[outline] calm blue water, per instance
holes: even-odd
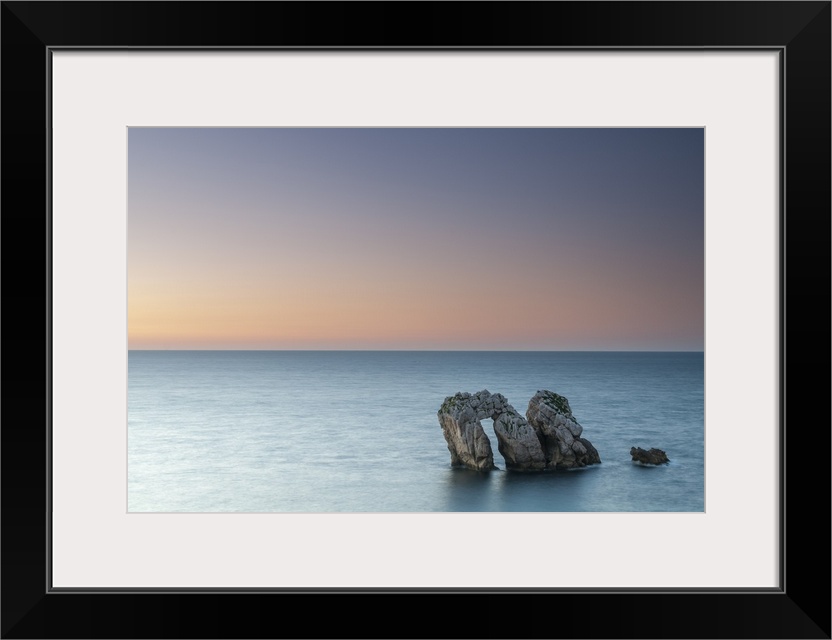
[[[129,358],[128,459],[128,511],[137,512],[553,512],[704,511],[704,358],[702,353],[580,352],[130,351]],[[603,463],[579,470],[533,474],[500,471],[484,474],[450,467],[450,457],[436,413],[444,398],[457,392],[483,390],[502,393],[523,414],[536,390],[549,389],[567,397],[586,438],[597,447]],[[630,446],[665,449],[672,463],[661,467],[643,467],[630,461]],[[504,468],[490,419],[482,423],[491,441],[497,467]]]

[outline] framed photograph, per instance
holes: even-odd
[[[434,637],[439,620],[445,635],[484,637],[830,638],[829,483],[829,452],[830,2],[250,3],[2,3],[4,347],[2,637]],[[461,619],[458,606],[510,605],[518,596],[552,614],[523,622]],[[316,607],[348,602],[353,620],[294,621],[274,613],[304,598]],[[378,617],[379,600],[409,626],[402,634]],[[425,602],[431,615],[412,615]]]

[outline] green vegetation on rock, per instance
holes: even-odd
[[[550,391],[544,391],[544,397],[547,403],[548,404],[556,409],[561,413],[568,417],[573,417],[567,399],[560,395]]]

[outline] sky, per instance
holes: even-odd
[[[702,351],[704,347],[704,129],[695,128],[129,128],[128,133],[128,346],[132,349],[605,350]]]

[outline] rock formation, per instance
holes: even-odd
[[[438,416],[451,456],[451,465],[462,466],[482,471],[495,469],[491,444],[482,427],[481,420],[488,418],[493,420],[499,448],[509,466],[516,464],[518,468],[531,467],[544,461],[540,445],[532,429],[501,394],[490,394],[486,389],[474,394],[462,392],[446,398],[438,412]]]
[[[520,415],[501,394],[490,394],[486,389],[473,394],[463,392],[447,397],[437,413],[451,456],[451,464],[482,471],[495,469],[490,441],[482,428],[481,419],[492,418],[499,449],[505,460],[507,469],[518,471],[537,471],[578,467],[600,462],[597,450],[586,440],[580,437],[582,428],[573,417],[566,398],[548,391],[539,391],[530,401],[526,419]]]
[[[641,448],[632,447],[630,451],[633,461],[644,464],[657,465],[670,463],[665,451],[655,448],[651,448],[650,450],[645,450]]]
[[[511,406],[507,404],[507,410],[494,419],[494,429],[498,443],[498,449],[504,458],[508,469],[520,471],[527,471],[542,470],[545,466],[545,461],[540,442],[534,429],[528,424],[527,420],[515,411]]]
[[[575,419],[568,401],[565,397],[547,390],[537,391],[530,401],[527,416],[529,422],[535,430],[544,450],[547,468],[565,469],[585,466],[601,462],[598,452],[589,441],[581,437],[584,428]]]

